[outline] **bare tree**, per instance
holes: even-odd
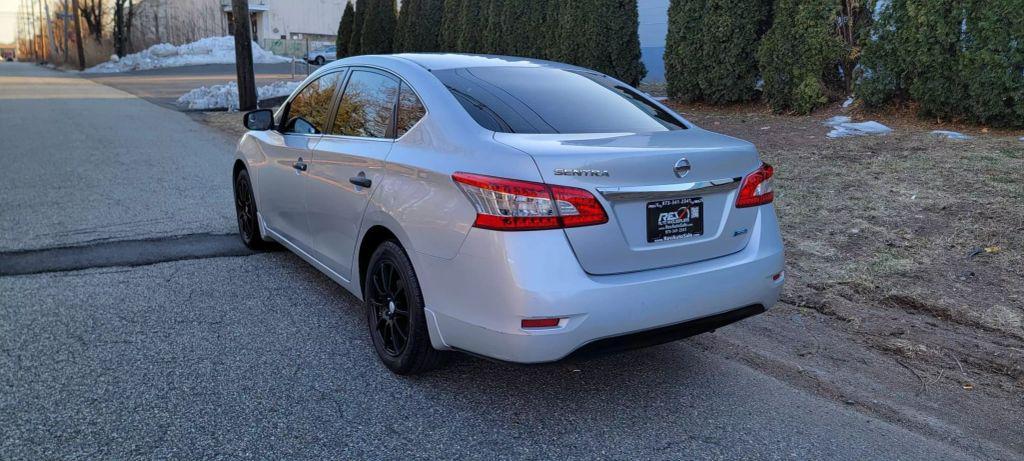
[[[97,42],[101,42],[103,30],[103,17],[104,15],[103,0],[81,0],[79,3],[79,14],[85,21],[90,33]]]
[[[115,51],[118,56],[122,57],[128,52],[131,42],[132,25],[136,11],[133,7],[133,0],[114,0],[113,31],[113,35]]]

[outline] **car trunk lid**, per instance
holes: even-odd
[[[747,174],[757,169],[761,162],[755,149],[750,143],[697,128],[642,134],[530,134],[496,133],[495,140],[530,154],[534,159],[546,183],[586,189],[596,196],[608,213],[610,222],[600,225],[565,229],[565,233],[582,267],[590,274],[613,274],[667,267],[711,259],[738,252],[746,246],[757,215],[757,208],[736,208],[735,203],[741,180]]]

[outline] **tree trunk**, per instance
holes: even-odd
[[[233,19],[235,23],[234,31],[236,63],[239,97],[239,109],[245,111],[257,109],[257,98],[253,65],[251,32],[252,32],[251,20],[248,5],[248,0],[232,0]]]

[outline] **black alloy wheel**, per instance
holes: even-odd
[[[235,178],[234,185],[234,196],[239,235],[243,243],[250,249],[260,251],[270,248],[270,243],[263,240],[260,233],[256,204],[248,172],[244,169],[239,171]]]
[[[412,264],[402,247],[396,241],[390,240],[381,244],[372,256],[365,275],[364,286],[364,300],[370,335],[374,348],[382,362],[395,374],[416,374],[435,368],[443,362],[446,354],[433,348],[426,325],[422,295]]]
[[[410,331],[410,317],[407,297],[405,295],[405,284],[392,261],[383,260],[375,267],[375,271],[371,275],[371,294],[368,298],[369,305],[375,316],[375,321],[374,329],[381,342],[384,352],[391,357],[398,357],[407,348]]]

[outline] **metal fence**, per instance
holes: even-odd
[[[272,52],[277,55],[300,58],[306,54],[307,50],[307,40],[279,39],[261,39],[259,45],[265,49]],[[314,50],[328,46],[333,45],[335,42],[323,41],[314,41],[310,40],[308,43],[308,50]]]

